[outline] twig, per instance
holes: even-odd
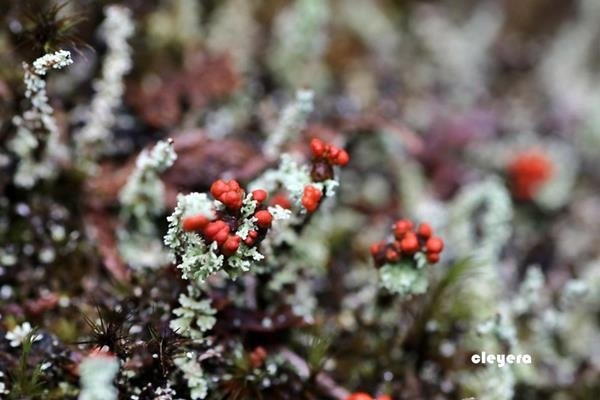
[[[350,394],[350,392],[336,383],[330,376],[323,372],[320,372],[316,375],[315,380],[320,389],[327,393],[331,397],[338,400],[346,400]],[[300,377],[304,379],[309,379],[311,375],[310,368],[305,360],[293,351],[287,348],[282,348],[279,353],[292,365]]]

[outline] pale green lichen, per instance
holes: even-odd
[[[579,168],[579,162],[572,148],[566,144],[556,141],[551,141],[545,144],[544,149],[551,161],[552,165],[552,171],[550,179],[544,183],[534,198],[535,202],[545,209],[551,210],[555,210],[565,205],[571,198],[572,192],[576,182]]]
[[[81,389],[78,400],[116,400],[118,397],[118,390],[114,387],[113,382],[119,370],[119,363],[116,357],[102,354],[87,357],[79,366]]]
[[[502,368],[495,364],[491,364],[480,370],[473,372],[462,372],[456,375],[461,387],[461,392],[463,396],[475,396],[478,398],[492,400],[511,400],[514,396],[514,388],[516,381],[512,368],[506,366]]]
[[[398,262],[394,264],[386,264],[379,269],[380,282],[382,286],[391,292],[401,296],[407,296],[411,295],[422,294],[426,292],[428,285],[426,270],[423,266],[418,267],[416,262],[412,260]]]
[[[242,72],[248,72],[253,66],[252,58],[258,44],[260,30],[254,15],[256,2],[245,0],[227,0],[217,9],[208,27],[207,44],[212,51],[219,52],[226,52],[230,54],[238,70]]]
[[[176,161],[177,156],[173,149],[172,140],[158,142],[150,151],[143,150],[137,160],[135,169],[120,193],[122,228],[118,231],[120,255],[134,268],[142,268],[147,267],[154,268],[168,263],[168,255],[164,250],[154,220],[164,212],[164,193],[165,189],[159,175],[172,165]]]
[[[503,249],[513,232],[512,222],[513,210],[511,198],[506,188],[498,179],[490,179],[464,186],[450,206],[448,218],[443,236],[450,256],[461,260],[452,267],[462,271],[453,278],[455,290],[445,292],[450,300],[440,305],[445,313],[458,315],[466,313],[476,325],[495,317],[498,311],[498,304],[502,288],[497,283],[500,278],[498,267]]]
[[[321,89],[326,86],[328,71],[322,59],[328,40],[325,29],[330,13],[330,2],[318,0],[300,0],[293,3],[277,16],[274,25],[274,41],[269,52],[270,56],[268,60],[271,68],[284,82],[296,89],[310,84],[314,88]]]
[[[148,45],[153,47],[170,46],[174,46],[186,44],[191,46],[197,44],[203,36],[201,18],[204,11],[203,3],[195,0],[174,0],[167,3],[167,9],[159,9],[150,14],[146,25]]]
[[[583,280],[577,279],[568,280],[560,294],[559,301],[560,308],[564,310],[568,310],[573,308],[577,305],[589,294],[590,290],[590,285]]]
[[[105,19],[100,28],[100,32],[107,45],[108,51],[103,62],[101,77],[94,82],[93,86],[96,91],[87,112],[84,126],[73,135],[76,147],[76,159],[81,169],[88,173],[94,173],[97,167],[96,162],[98,157],[106,150],[112,136],[111,130],[117,119],[116,110],[121,104],[125,86],[122,78],[132,68],[131,49],[127,42],[134,32],[134,25],[130,10],[124,7],[116,5],[112,5],[105,8]]]
[[[277,124],[274,130],[268,137],[264,144],[263,149],[267,156],[273,157],[280,153],[283,145],[289,140],[294,138],[299,135],[304,126],[309,115],[313,109],[313,103],[314,93],[309,90],[299,90],[296,94],[295,101],[284,108]]]
[[[25,96],[30,101],[30,108],[21,115],[13,118],[13,122],[17,130],[15,135],[8,143],[8,149],[18,157],[18,165],[14,177],[14,182],[18,187],[31,188],[37,181],[54,177],[58,169],[57,162],[65,156],[65,150],[59,140],[59,130],[53,115],[53,110],[48,101],[44,77],[49,70],[53,69],[58,70],[73,63],[69,51],[60,50],[54,53],[44,55],[33,62],[33,68],[23,62],[24,73],[24,82],[26,87]],[[33,153],[43,154],[38,160]]]
[[[420,40],[429,57],[427,68],[437,72],[430,77],[437,77],[449,88],[453,99],[460,104],[472,104],[488,87],[487,83],[489,63],[488,53],[501,29],[504,15],[494,3],[483,2],[474,8],[470,16],[459,23],[455,22],[444,13],[427,12],[417,13],[411,22],[413,32]],[[430,80],[429,85],[436,83]]]
[[[487,320],[477,326],[477,333],[480,335],[491,335],[501,343],[505,345],[507,344],[514,348],[517,344],[517,330],[509,314],[505,312],[498,314],[493,318]]]
[[[451,206],[447,232],[452,244],[447,247],[463,257],[471,257],[477,262],[487,265],[495,265],[503,248],[512,232],[511,222],[513,217],[513,209],[510,195],[503,184],[498,179],[489,179],[482,182],[466,185],[460,192]],[[478,210],[484,210],[477,223],[474,217]]]
[[[511,310],[517,315],[522,315],[533,310],[535,306],[541,302],[543,298],[543,290],[545,281],[543,273],[539,267],[530,267],[527,271],[524,279],[520,286],[518,293],[511,301]]]
[[[213,328],[216,322],[215,314],[216,310],[212,308],[210,299],[200,299],[202,292],[197,286],[190,284],[187,289],[187,294],[180,294],[179,299],[180,307],[173,310],[173,314],[177,317],[169,323],[170,328],[175,332],[181,335],[195,340],[203,338],[205,332]]]
[[[10,392],[8,390],[5,383],[3,382],[4,376],[4,374],[1,370],[0,372],[0,395],[9,395]]]
[[[204,375],[201,365],[197,360],[198,356],[195,352],[187,352],[184,356],[175,358],[174,362],[178,369],[181,371],[190,391],[190,398],[193,400],[202,399],[206,398],[208,391],[208,382]]]

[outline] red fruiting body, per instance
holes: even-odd
[[[241,208],[244,196],[244,191],[240,187],[238,182],[234,180],[230,180],[226,182],[222,180],[216,180],[211,186],[210,191],[214,198],[222,202],[227,208],[235,210],[239,210]]]
[[[390,262],[397,262],[400,258],[400,256],[397,251],[394,250],[390,248],[387,248],[385,256],[386,256],[386,260]]]
[[[318,207],[320,200],[322,196],[322,193],[317,187],[310,185],[305,186],[301,202],[303,206],[307,211],[311,213],[315,211]]]
[[[402,252],[409,254],[414,254],[419,248],[419,244],[418,240],[416,236],[413,232],[407,232],[404,237],[401,241],[400,244]]]
[[[248,232],[248,235],[244,241],[246,245],[251,246],[253,245],[255,241],[258,236],[258,232],[254,230],[252,230]]]
[[[272,216],[267,210],[261,210],[257,212],[253,215],[257,218],[257,225],[262,228],[269,228],[271,225],[273,217]]]
[[[217,242],[219,246],[222,246],[228,238],[230,229],[228,227],[218,232],[213,236],[213,240]]]
[[[543,184],[551,177],[553,168],[552,161],[543,152],[536,150],[528,150],[517,155],[509,162],[507,169],[513,194],[518,200],[530,200],[534,198]]]
[[[426,223],[421,223],[418,228],[417,233],[418,237],[422,239],[427,239],[431,237],[433,231],[430,225]]]
[[[217,207],[215,211],[216,220],[212,221],[207,217],[201,214],[184,217],[182,221],[183,230],[189,232],[199,232],[207,243],[215,243],[222,254],[228,257],[236,253],[242,243],[242,238],[235,233],[244,222],[240,210],[244,202],[245,192],[235,180],[226,181],[219,179],[211,184],[210,191],[212,196],[223,204],[226,208]],[[272,225],[273,215],[261,204],[269,197],[265,190],[257,189],[252,192],[252,197],[258,204],[257,210],[254,215],[261,231],[253,230],[249,231],[243,243],[248,246],[254,246],[265,237],[267,229]]]
[[[312,152],[314,156],[319,158],[323,156],[324,153],[326,148],[326,144],[322,141],[320,139],[314,138],[310,141],[310,145]]]
[[[205,216],[200,214],[198,215],[184,217],[182,222],[183,230],[190,232],[195,231],[200,231],[209,223],[209,219]]]
[[[348,398],[347,396],[346,400],[373,400],[373,399],[369,394],[362,392],[352,393]]]
[[[427,240],[426,245],[426,249],[428,253],[438,253],[442,251],[444,246],[443,240],[441,238],[437,237],[432,237]]]
[[[370,250],[371,255],[374,257],[380,252],[382,248],[384,243],[380,242],[379,242],[371,245]]]
[[[267,193],[266,191],[261,189],[257,189],[257,190],[252,191],[252,195],[253,199],[260,203],[261,202],[265,201],[267,198]]]
[[[440,257],[439,253],[427,253],[426,257],[428,262],[433,264],[438,262],[440,258]]]
[[[221,220],[217,220],[209,223],[205,228],[203,232],[208,241],[210,242],[214,241],[221,245],[226,241],[230,232],[230,228],[228,224]]]
[[[403,238],[404,234],[405,234],[413,229],[413,224],[410,220],[406,219],[402,219],[397,221],[394,225],[394,233],[395,237],[399,239]]]
[[[349,161],[349,157],[348,153],[344,150],[337,147],[331,144],[326,143],[319,139],[313,138],[310,144],[311,150],[315,159],[322,160],[332,165],[345,166]]]
[[[220,198],[224,204],[233,204],[237,201],[238,197],[238,194],[234,191],[227,191],[229,192],[225,192]]]
[[[212,238],[214,236],[220,231],[224,229],[225,229],[229,230],[229,226],[223,221],[221,220],[217,220],[207,224],[203,232],[208,238]]]
[[[388,395],[381,395],[377,396],[376,400],[392,400],[392,398]]]
[[[211,185],[210,191],[213,196],[213,197],[218,198],[225,192],[229,189],[227,185],[223,180],[220,179],[216,181]]]
[[[335,163],[335,161],[337,158],[340,152],[340,149],[331,145],[329,145],[328,151],[329,149],[329,154],[328,158],[330,162]]]
[[[337,157],[336,158],[335,163],[340,166],[344,166],[348,164],[350,157],[349,159],[349,155],[345,150],[341,150]]]
[[[282,194],[276,194],[271,200],[271,205],[274,206],[278,205],[283,208],[286,209],[290,209],[291,207],[291,203],[287,196],[286,196]]]
[[[373,258],[376,266],[379,267],[387,263],[395,263],[404,259],[414,260],[414,255],[419,252],[426,256],[429,263],[435,263],[439,261],[440,257],[439,253],[443,250],[444,244],[441,238],[433,236],[433,230],[429,223],[421,223],[415,231],[413,222],[408,219],[399,219],[393,226],[394,238],[389,242],[381,242],[373,244],[370,249]]]
[[[229,256],[235,253],[239,247],[241,239],[240,237],[236,235],[231,235],[233,236],[228,236],[225,242],[223,243],[222,248],[222,252],[227,256]]]

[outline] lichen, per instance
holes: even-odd
[[[52,69],[59,70],[73,63],[69,51],[60,50],[53,53],[44,55],[33,62],[33,68],[26,63],[23,63],[24,75],[24,82],[26,87],[25,96],[29,101],[31,107],[21,115],[13,117],[13,123],[17,129],[15,135],[9,142],[7,148],[18,157],[18,166],[14,176],[15,185],[26,188],[30,188],[38,181],[55,177],[58,169],[57,163],[65,154],[65,150],[59,140],[59,130],[53,115],[53,108],[49,105],[44,76]],[[42,154],[39,158],[34,154]]]
[[[172,319],[169,326],[175,332],[181,335],[195,340],[202,339],[205,332],[213,328],[216,322],[215,314],[216,310],[212,308],[210,299],[200,299],[202,292],[197,286],[190,284],[187,289],[187,295],[182,293],[179,297],[180,306],[172,311],[176,318]]]
[[[118,390],[114,387],[113,382],[119,370],[119,363],[116,357],[107,354],[97,353],[85,358],[79,366],[81,389],[78,400],[116,400],[118,397]]]
[[[173,144],[172,140],[158,142],[151,150],[144,150],[137,158],[135,169],[129,177],[119,196],[121,207],[121,220],[122,226],[118,232],[120,253],[124,260],[135,268],[155,268],[166,264],[170,258],[163,248],[154,220],[162,214],[165,208],[164,199],[164,185],[158,175],[173,165],[177,157],[173,149]]]
[[[127,42],[134,32],[134,25],[130,10],[122,6],[112,5],[105,8],[105,19],[100,28],[100,32],[108,47],[108,51],[103,61],[101,77],[94,82],[93,86],[96,92],[86,113],[85,124],[79,131],[75,132],[74,137],[76,148],[76,159],[81,169],[88,173],[95,173],[97,158],[106,150],[111,141],[112,135],[111,130],[117,118],[117,110],[121,103],[125,88],[123,78],[132,67],[131,54],[131,49]]]

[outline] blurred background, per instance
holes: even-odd
[[[134,296],[135,288],[163,287],[165,293],[147,301],[173,303],[180,288],[169,287],[163,272],[141,278],[118,253],[119,195],[141,150],[161,139],[174,138],[178,161],[164,174],[166,215],[174,208],[177,192],[206,191],[216,178],[236,178],[244,185],[275,164],[283,151],[309,159],[308,140],[317,136],[347,148],[352,162],[340,173],[340,191],[300,237],[290,263],[307,281],[282,300],[299,307],[301,315],[314,323],[317,336],[330,338],[330,357],[324,368],[342,387],[402,399],[475,398],[486,399],[600,399],[600,0],[409,1],[395,0],[250,0],[0,1],[0,263],[0,322],[7,331],[26,319],[61,340],[61,346],[80,340],[89,330],[80,315],[95,313],[93,297],[109,306]],[[62,143],[72,152],[55,163],[57,178],[30,191],[17,188],[12,182],[17,166],[8,143],[15,134],[13,116],[22,114],[25,100],[22,63],[59,49],[71,50],[74,64],[62,71],[49,72],[47,89]],[[380,289],[368,246],[388,236],[392,223],[401,216],[431,223],[447,245],[442,261],[431,269],[427,294],[406,299]],[[118,4],[131,9],[132,36],[127,41],[131,64],[123,79],[123,97],[111,114],[114,120],[91,175],[75,171],[77,151],[72,139],[91,117],[85,112],[98,88],[95,78],[101,74],[111,32],[102,29],[105,5]],[[296,101],[300,89],[314,92],[314,108],[300,133],[273,140],[281,110]],[[470,363],[470,355],[481,351],[532,355],[533,365],[491,369]],[[155,310],[140,318],[168,320],[169,306],[162,316]],[[18,356],[5,342],[0,349],[7,361]],[[133,308],[148,310],[155,306],[136,299]],[[155,222],[162,234],[166,225],[162,217]],[[56,383],[64,378],[64,371],[53,374]]]

